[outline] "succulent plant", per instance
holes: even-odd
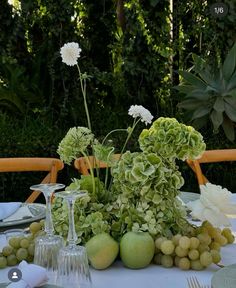
[[[206,126],[209,121],[211,122],[215,133],[218,133],[220,127],[222,127],[227,138],[232,142],[235,138],[236,108],[236,42],[227,55],[223,63],[219,63],[217,68],[209,66],[203,59],[196,55],[193,56],[194,65],[192,71],[179,71],[179,74],[183,77],[183,81],[175,88],[185,95],[185,99],[179,103],[178,107],[185,111],[185,115],[188,120],[194,127],[198,129]]]

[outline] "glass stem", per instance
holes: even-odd
[[[74,248],[72,247],[76,246],[77,236],[75,229],[74,214],[74,207],[75,199],[72,199],[71,198],[67,199],[67,200],[69,212],[69,229],[67,241],[68,241],[68,245],[70,248]]]
[[[54,230],[52,218],[51,209],[51,199],[52,193],[50,193],[49,190],[46,194],[45,192],[44,194],[46,202],[46,216],[45,227],[45,231],[48,236],[52,236],[54,234]]]

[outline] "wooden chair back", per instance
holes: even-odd
[[[187,162],[190,167],[194,172],[196,175],[199,185],[203,185],[210,181],[208,181],[208,180],[203,174],[200,164],[204,163],[208,163],[236,161],[236,149],[220,149],[216,150],[209,150],[205,151],[201,157],[201,158],[194,160],[187,160]]]
[[[64,165],[62,161],[60,159],[54,158],[44,158],[29,157],[25,158],[0,158],[0,172],[18,172],[43,171],[48,172],[48,173],[41,183],[56,183],[58,171],[63,169]],[[41,191],[33,191],[26,201],[27,203],[31,203],[35,201],[39,195]]]
[[[93,156],[89,156],[87,157],[81,157],[77,158],[74,162],[74,167],[83,175],[90,175],[90,166],[92,169],[99,168],[105,168],[109,166],[106,162],[100,161]],[[117,160],[119,159],[120,155],[121,154],[114,154],[114,158]],[[89,160],[89,164],[88,162]]]

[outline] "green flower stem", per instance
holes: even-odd
[[[92,178],[93,192],[93,194],[94,196],[96,191],[95,186],[95,179],[93,169],[89,160],[89,157],[84,153],[82,153],[86,160],[88,164]]]
[[[125,142],[121,151],[121,153],[120,157],[121,157],[123,153],[130,138],[136,126],[141,119],[142,118],[134,118],[133,124],[130,130],[130,132],[129,132]]]
[[[92,131],[91,125],[89,112],[87,104],[86,95],[86,80],[85,78],[83,82],[82,75],[79,65],[77,63],[77,67],[79,72],[80,83],[83,97],[85,110],[88,124],[88,128]]]
[[[111,131],[105,136],[105,137],[102,142],[102,146],[103,145],[108,137],[109,136],[113,133],[116,132],[122,131],[126,131],[127,133],[127,129],[115,129]]]
[[[108,176],[109,168],[107,165],[106,169],[105,178],[105,188],[107,188]],[[108,158],[108,160],[110,156],[114,151],[114,149],[111,149],[113,150],[109,153]]]

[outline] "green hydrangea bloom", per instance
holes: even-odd
[[[58,147],[57,152],[60,156],[60,159],[67,164],[69,164],[75,159],[85,152],[88,147],[92,142],[94,138],[94,136],[90,130],[88,128],[84,127],[72,127],[74,128],[70,128],[65,137],[63,138]]]
[[[178,122],[175,118],[167,118],[161,117],[154,121],[150,129],[144,129],[141,133],[139,137],[139,144],[142,151],[147,152],[151,152],[156,153],[164,158],[171,160],[176,158],[182,160],[191,159],[195,159],[199,157],[205,150],[206,146],[203,140],[202,135],[191,126],[187,126]]]

